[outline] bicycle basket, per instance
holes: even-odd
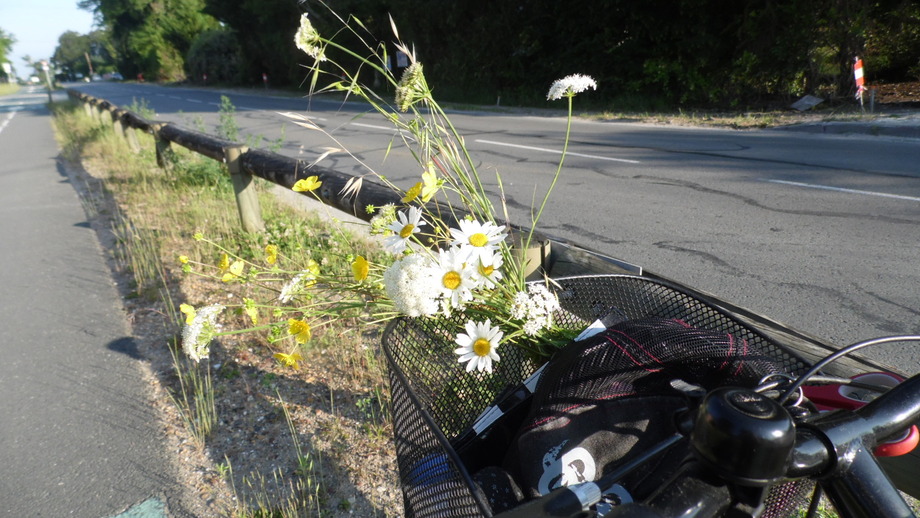
[[[424,518],[476,518],[493,516],[489,500],[473,479],[470,472],[496,459],[477,459],[475,448],[471,452],[468,442],[473,424],[484,410],[523,383],[539,366],[516,348],[503,349],[501,361],[493,366],[493,374],[467,372],[454,353],[454,331],[461,322],[462,314],[451,320],[400,318],[391,323],[384,333],[382,341],[389,368],[396,449],[406,516]],[[554,279],[554,287],[562,307],[553,320],[558,324],[579,331],[599,319],[621,321],[651,318],[675,319],[694,327],[719,333],[728,333],[766,354],[783,371],[791,374],[802,373],[808,367],[804,361],[718,307],[699,300],[678,287],[662,281],[630,275],[604,275]],[[783,493],[775,492],[781,501],[801,492],[785,488]],[[479,457],[493,456],[496,448],[494,444],[480,452]]]

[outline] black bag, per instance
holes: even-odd
[[[519,484],[525,497],[537,497],[563,485],[597,480],[617,466],[677,432],[675,418],[678,411],[687,408],[687,396],[675,386],[697,386],[707,390],[726,385],[754,387],[764,376],[782,371],[772,358],[749,343],[732,335],[696,328],[676,319],[648,318],[617,324],[586,340],[569,345],[548,364],[533,395],[530,410],[512,444],[503,466]],[[682,446],[637,469],[621,482],[620,499],[639,500],[646,497],[672,474],[687,453]]]

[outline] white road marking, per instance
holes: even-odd
[[[392,126],[383,126],[375,125],[360,123],[353,122],[349,125],[356,126],[365,128],[381,130],[391,132],[395,132],[398,130]]]
[[[0,134],[6,128],[8,124],[13,118],[19,110],[18,108],[13,108],[8,113],[6,117],[0,124]]]
[[[808,188],[855,194],[865,195],[911,201],[920,201],[920,197],[911,196],[861,190],[823,185],[771,179],[765,179],[766,182]]]
[[[501,146],[527,150],[556,154],[562,154],[562,150],[557,150],[524,145],[515,144],[486,140],[478,139],[474,141],[476,142],[484,144]],[[618,162],[636,164],[640,163],[639,161],[601,156],[570,152],[566,152],[566,156],[575,156],[597,160]]]

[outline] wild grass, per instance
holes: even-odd
[[[181,284],[183,293],[177,292],[182,270],[177,256],[186,254],[190,259],[213,264],[217,259],[213,249],[195,241],[196,232],[243,257],[262,258],[266,244],[275,244],[283,256],[302,263],[311,258],[344,261],[345,253],[325,253],[329,250],[354,250],[353,236],[341,233],[319,218],[294,209],[276,199],[260,180],[260,203],[266,225],[264,233],[242,232],[229,176],[222,164],[173,145],[172,167],[167,171],[157,168],[152,139],[144,136],[140,153],[134,153],[109,125],[89,118],[79,106],[69,102],[54,105],[56,128],[66,158],[83,163],[117,202],[110,231],[114,241],[113,258],[118,269],[132,274],[133,282],[125,294],[140,304],[151,304],[169,323],[164,335],[174,365],[166,387],[177,414],[197,447],[211,449],[217,434],[232,435],[231,430],[221,430],[227,420],[220,402],[224,384],[248,381],[251,370],[233,354],[271,358],[271,343],[257,337],[227,341],[225,364],[216,366],[203,360],[200,364],[187,360],[176,337],[183,317],[177,310],[178,302],[205,302],[223,289],[203,282]],[[287,404],[281,404],[292,440],[286,455],[292,468],[234,474],[234,465],[243,463],[231,455],[214,462],[213,472],[232,482],[238,505],[232,514],[243,517],[284,516],[327,516],[348,499],[329,500],[324,474],[324,453],[313,444],[304,444]],[[365,346],[368,337],[346,325],[319,333],[305,355],[315,351],[335,365],[337,383],[354,383],[357,393],[370,395],[355,397],[349,415],[358,415],[366,424],[359,431],[375,441],[386,436],[389,426],[386,404],[386,378],[379,353]],[[297,382],[295,374],[262,372],[257,385],[266,399],[271,399],[271,390],[281,382]],[[86,200],[87,210],[96,213],[106,210],[101,202]],[[146,102],[135,100],[133,106],[144,112]],[[330,268],[349,268],[345,263],[326,266]],[[238,296],[257,297],[258,293],[249,291]],[[232,129],[228,116],[225,129]],[[231,113],[229,101],[224,111]],[[367,256],[379,253],[369,249]]]
[[[17,83],[0,83],[0,96],[11,95],[19,91],[20,87]]]
[[[204,447],[218,422],[218,415],[215,400],[215,394],[209,363],[198,364],[184,357],[180,350],[181,346],[175,339],[169,348],[173,359],[174,372],[178,380],[178,387],[170,391],[170,397],[184,425],[199,447]]]

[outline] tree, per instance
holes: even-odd
[[[14,36],[0,28],[0,64],[9,62],[9,54],[11,53],[13,45],[17,42]],[[5,82],[10,80],[3,67],[0,67],[0,77],[4,78]]]
[[[118,65],[122,73],[131,76],[141,73],[150,78],[166,80],[184,80],[184,58],[196,36],[207,30],[217,28],[218,24],[214,18],[202,13],[205,0],[81,0],[78,5],[82,8],[94,12],[99,23],[111,31],[111,40],[118,58]]]
[[[237,83],[240,79],[240,56],[241,50],[235,31],[224,29],[217,29],[201,33],[194,41],[186,57],[186,67],[188,75],[195,79],[202,78],[206,73],[209,82],[226,83]]]
[[[116,70],[115,54],[106,30],[97,30],[85,35],[72,31],[65,32],[59,37],[59,41],[51,60],[58,66],[69,79],[74,79],[79,74],[88,77],[94,73],[100,74]]]
[[[298,27],[302,9],[298,0],[206,0],[205,11],[233,30],[237,36],[241,51],[241,80],[246,83],[260,83],[263,72],[268,75],[273,84],[296,84],[303,79],[304,71],[299,65],[300,55],[293,43],[293,38]]]

